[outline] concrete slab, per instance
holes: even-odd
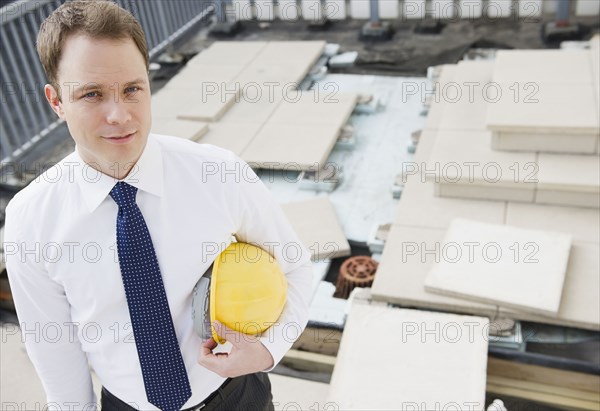
[[[202,64],[192,65],[188,65],[184,68],[164,86],[165,88],[184,89],[198,89],[207,88],[207,83],[215,83],[221,87],[221,83],[228,84],[243,70],[243,67],[238,65],[206,65]]]
[[[488,319],[484,318],[395,308],[370,304],[354,299],[347,319],[330,385],[328,400],[342,410],[358,410],[375,409],[379,410],[440,409],[450,406],[457,409],[484,409],[487,354],[487,336],[485,331],[489,325]],[[373,349],[373,341],[377,340],[377,349]],[[356,355],[367,351],[370,355]]]
[[[259,94],[261,95],[250,94],[250,90],[247,90],[248,95],[241,95],[238,102],[231,106],[219,121],[221,123],[264,123],[266,122],[282,100],[280,96],[275,95],[271,96],[267,93]]]
[[[491,133],[487,131],[469,131],[439,130],[428,163],[432,172],[427,174],[428,180],[437,183],[442,183],[455,185],[470,185],[485,186],[491,189],[502,187],[527,190],[533,192],[535,185],[535,175],[531,176],[526,172],[531,168],[535,174],[536,153],[513,153],[491,150]]]
[[[538,189],[552,189],[566,191],[600,193],[600,157],[593,155],[562,155],[556,154],[540,153],[538,157]]]
[[[600,208],[600,158],[596,155],[564,155],[540,153],[538,161],[539,168],[538,177],[538,186],[536,198],[536,202],[543,203],[569,205],[585,207]]]
[[[597,210],[587,209],[579,207],[574,207],[543,205],[508,202],[506,210],[506,224],[512,226],[517,226],[530,229],[543,230],[549,228],[555,231],[570,233],[573,237],[573,242],[583,242],[600,243],[600,215]]]
[[[315,404],[325,404],[328,391],[329,391],[329,384],[281,375],[269,373],[273,396],[273,403],[275,410],[290,409],[306,410]]]
[[[166,90],[163,92],[169,92],[171,99],[181,99],[181,103],[189,103],[178,107],[177,106],[176,117],[180,119],[211,122],[219,120],[228,109],[237,101],[239,101],[241,91],[234,86],[230,85],[215,92],[204,92],[194,93],[189,90]]]
[[[590,208],[596,210],[600,208],[600,196],[598,193],[582,192],[577,192],[570,190],[565,190],[543,189],[539,188],[536,193],[535,203],[542,204],[548,204],[570,206]]]
[[[461,88],[462,97],[468,100],[471,95],[482,95],[482,88],[492,80],[495,64],[495,60],[473,60],[465,61],[463,60],[454,65],[455,69],[452,81],[458,84]],[[472,85],[467,85],[468,82],[477,83]]]
[[[402,196],[395,213],[394,223],[406,226],[415,226],[446,229],[453,217],[468,217],[478,221],[483,221],[498,224],[504,223],[506,201],[488,201],[493,198],[485,198],[481,201],[470,199],[438,197],[434,195],[436,189],[433,183],[426,180],[426,173],[435,168],[427,162],[434,147],[437,131],[424,130],[421,134],[413,162],[403,162],[403,174],[406,181]],[[481,187],[477,187],[477,195],[481,194]],[[495,194],[506,194],[495,190]]]
[[[539,133],[523,131],[519,132],[513,131],[495,131],[492,137],[492,146],[493,150],[510,151],[533,152],[566,153],[564,154],[591,154],[596,153],[596,149],[598,145],[598,136],[583,134],[575,134],[563,132],[554,134],[547,132],[543,132]]]
[[[600,134],[598,111],[597,112],[594,93],[590,84],[560,84],[538,83],[531,86],[527,93],[522,95],[515,101],[514,95],[509,94],[511,85],[507,83],[500,83],[500,87],[504,94],[497,102],[488,105],[487,118],[487,125],[490,130],[497,131],[527,132],[532,134],[551,133],[583,134],[596,136]],[[585,64],[585,68],[589,68],[589,64]]]
[[[202,102],[201,92],[196,91],[196,92],[185,93],[172,90],[161,89],[160,91],[152,95],[151,102],[152,118],[176,118],[180,110],[186,106],[191,100],[195,105],[198,101]]]
[[[372,288],[372,295],[375,300],[399,305],[496,317],[500,313],[504,316],[515,319],[596,330],[600,330],[600,311],[594,309],[600,300],[600,264],[597,244],[575,241],[572,246],[565,278],[559,311],[556,316],[547,316],[490,305],[453,297],[427,292],[424,287],[425,278],[436,259],[441,259],[444,231],[437,229],[394,226],[390,232]],[[543,205],[519,205],[534,208],[547,208]],[[541,211],[539,219],[540,223],[547,214]],[[562,229],[561,219],[557,219],[558,224],[556,229]],[[579,235],[574,231],[574,238]],[[513,217],[512,222],[518,222]],[[547,220],[544,228],[548,227]]]
[[[394,223],[405,226],[445,229],[449,226],[451,220],[456,217],[471,218],[478,221],[500,224],[504,224],[504,218],[506,202],[501,201],[469,200],[457,198],[434,197],[434,188],[433,183],[424,181],[417,175],[413,175],[407,182],[403,190],[401,199],[396,210]]]
[[[389,233],[372,287],[372,295],[375,300],[388,302],[394,304],[432,309],[491,316],[497,311],[497,306],[444,295],[427,292],[424,287],[425,279],[430,269],[442,256],[442,241],[446,230],[418,227],[408,227],[393,225]]]
[[[152,95],[151,105],[152,117],[161,118],[176,118],[180,111],[191,105],[197,105],[202,103],[202,95],[201,91],[192,91],[184,92],[177,90],[172,90],[162,89],[157,93]]]
[[[327,196],[322,196],[317,198],[296,202],[283,204],[282,208],[299,237],[302,242],[311,252],[313,260],[333,259],[338,257],[349,256],[351,253],[350,246],[343,231],[333,205]]]
[[[187,67],[198,64],[205,65],[235,65],[243,68],[249,64],[266,46],[269,43],[265,41],[221,41],[212,43],[209,47],[198,54],[187,63]]]
[[[435,143],[435,139],[437,135],[437,130],[428,129],[424,129],[421,133],[414,156],[411,162],[403,162],[403,171],[408,169],[411,163],[416,167],[422,163],[426,163],[430,156],[432,150]],[[422,166],[419,170],[423,170]]]
[[[600,109],[600,35],[596,34],[590,41],[590,56],[592,68],[592,73],[593,85],[596,97],[596,104]]]
[[[228,123],[219,122],[210,124],[208,133],[198,140],[199,143],[216,145],[216,146],[230,150],[239,156],[241,155],[244,150],[256,135],[261,126],[261,123]]]
[[[443,182],[435,184],[434,189],[435,196],[460,199],[504,201],[525,202],[530,203],[535,201],[535,191],[526,187],[506,187],[489,185],[473,184],[461,184],[445,183]]]
[[[456,68],[452,82],[444,87],[441,96],[445,101],[444,110],[441,117],[440,128],[451,130],[475,130],[480,131],[486,129],[486,117],[488,102],[486,91],[491,80],[494,63],[491,61],[460,61]]]
[[[270,41],[258,56],[257,61],[266,66],[273,65],[302,65],[309,67],[313,65],[322,54],[325,48],[326,42],[320,40],[312,41]]]
[[[173,118],[162,118],[158,117],[152,119],[152,126],[151,131],[158,134],[162,134],[180,137],[194,141],[196,141],[208,132],[208,124],[203,122],[184,120]]]
[[[266,63],[261,60],[257,60],[247,66],[241,74],[236,77],[235,82],[245,92],[252,88],[258,88],[263,93],[268,93],[270,89],[275,89],[277,94],[282,95],[283,92],[295,90],[307,74],[311,66],[307,64],[291,64],[286,62],[285,64]]]
[[[242,153],[242,157],[245,161],[262,168],[286,170],[316,170],[324,166],[326,160],[338,137],[340,126],[328,124],[320,125],[278,124],[267,123],[258,133]],[[290,150],[291,146],[295,149]]]
[[[426,130],[433,130],[438,128],[442,118],[443,111],[447,105],[447,98],[442,98],[444,89],[452,81],[456,72],[456,65],[443,65],[438,81],[435,84],[429,85],[425,81],[420,84],[421,91],[424,90],[430,91],[434,86],[438,92],[430,96],[431,98],[431,103],[423,129]]]
[[[497,83],[507,84],[513,88],[506,88],[502,91],[515,98],[517,90],[520,92],[519,97],[525,97],[530,93],[524,88],[527,83],[536,83],[541,88],[547,85],[560,84],[584,84],[588,85],[592,83],[592,74],[589,59],[589,50],[499,50],[496,55],[492,80]],[[518,87],[514,87],[514,82],[518,82]],[[536,89],[530,88],[532,93]]]
[[[598,244],[574,242],[571,248],[571,254],[568,263],[558,315],[554,318],[522,312],[517,317],[522,320],[533,321],[545,323],[557,323],[565,326],[596,330],[600,330],[600,255],[598,251]],[[506,313],[501,307],[500,312],[505,316],[514,317],[514,314]]]
[[[304,91],[296,93],[291,93],[287,98],[283,99],[269,119],[269,124],[301,124],[308,125],[329,124],[336,125],[341,127],[347,122],[355,107],[358,95],[355,93],[342,93],[340,92],[330,93],[318,91]]]
[[[510,308],[552,316],[558,313],[571,245],[571,234],[526,229],[508,226],[483,223],[464,219],[454,219],[444,236],[444,245],[449,251],[440,261],[432,267],[425,281],[426,290],[499,305]],[[472,244],[474,248],[465,254],[465,244]]]

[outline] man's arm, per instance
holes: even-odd
[[[28,222],[12,210],[9,204],[6,210],[4,245],[6,264],[12,296],[21,328],[22,340],[46,392],[48,409],[77,410],[95,410],[96,401],[86,356],[79,341],[76,328],[71,321],[70,306],[62,286],[50,278],[44,268],[42,250],[44,246],[25,236],[19,228]]]
[[[234,376],[249,372],[270,371],[283,357],[303,331],[308,321],[309,305],[312,281],[312,267],[310,251],[300,241],[281,208],[267,188],[245,162],[234,156],[238,172],[235,183],[231,175],[227,175],[227,183],[233,193],[230,207],[237,226],[236,238],[240,241],[254,244],[268,251],[275,257],[286,277],[288,284],[286,305],[277,322],[255,340],[246,336],[237,339],[241,344],[234,344],[235,338],[226,338],[232,331],[223,326],[217,326],[217,332],[222,331],[221,335],[233,344],[232,356],[214,356],[211,352],[216,345],[213,341],[204,344],[199,362],[224,376]],[[263,361],[264,366],[257,368],[255,363],[238,355],[241,349],[253,350],[256,356],[263,358],[265,347],[273,361]],[[234,358],[250,364],[234,364]]]
[[[247,164],[243,163],[243,167],[247,168],[241,177],[238,202],[240,222],[236,237],[240,241],[251,243],[257,245],[273,254],[285,275],[288,283],[287,300],[283,311],[277,322],[261,336],[260,341],[270,352],[274,361],[273,366],[263,371],[269,371],[280,361],[305,328],[308,320],[313,271],[310,252],[300,241],[296,233],[282,209],[265,185],[260,180]]]

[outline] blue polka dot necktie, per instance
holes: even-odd
[[[172,411],[179,410],[191,396],[191,388],[175,332],[161,275],[150,234],[142,214],[136,203],[137,188],[123,182],[118,182],[109,193],[119,207],[116,224],[118,257],[136,344],[148,401],[163,411]]]

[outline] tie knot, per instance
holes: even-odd
[[[137,188],[128,184],[124,182],[118,182],[111,190],[109,194],[117,204],[120,207],[127,207],[132,206],[136,204],[136,198]]]

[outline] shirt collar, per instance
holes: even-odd
[[[123,180],[118,180],[113,177],[95,170],[81,159],[77,147],[73,153],[75,161],[81,165],[75,173],[75,179],[81,189],[83,199],[91,213],[108,197],[110,191],[118,181],[123,181],[141,190],[157,196],[161,197],[163,193],[163,166],[162,155],[159,144],[150,133],[145,147],[140,157],[132,170]]]

